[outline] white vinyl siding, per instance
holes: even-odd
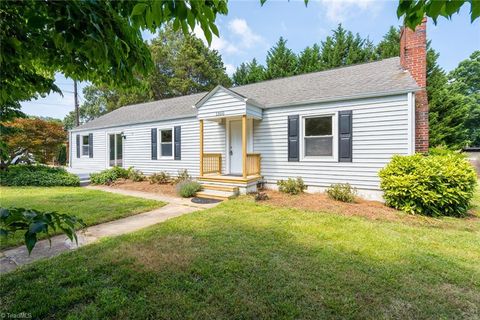
[[[238,116],[242,115],[246,113],[246,105],[245,101],[239,98],[234,96],[224,90],[220,89],[214,94],[198,108],[198,119],[210,119],[228,117],[234,116]]]
[[[379,190],[379,184],[378,171],[386,165],[394,154],[409,154],[409,127],[407,94],[389,97],[312,105],[276,108],[264,109],[262,121],[255,121],[254,132],[254,151],[261,153],[261,172],[267,182],[274,184],[280,179],[293,178],[301,176],[307,185],[322,187],[327,187],[334,183],[349,183],[360,189]],[[287,119],[289,115],[298,115],[302,117],[328,113],[336,113],[343,110],[353,110],[353,162],[321,161],[302,159],[298,162],[289,162],[287,153],[288,149],[287,136]],[[339,142],[334,138],[334,145]],[[339,121],[336,116],[334,121]]]
[[[93,171],[97,171],[102,170],[108,167],[108,133],[114,133],[123,132],[125,138],[123,141],[123,166],[126,168],[132,166],[146,174],[150,174],[161,171],[165,171],[172,175],[176,175],[178,170],[187,169],[190,174],[197,177],[199,173],[199,121],[195,118],[188,118],[186,119],[171,120],[159,122],[93,130],[87,131],[94,134],[94,143],[93,158],[72,158],[72,167],[76,169],[83,169]],[[181,160],[175,160],[172,156],[164,158],[160,157],[156,160],[151,160],[151,129],[154,128],[162,129],[172,128],[175,126],[181,126],[181,151],[182,155]],[[224,124],[211,121],[205,121],[204,130],[204,152],[218,153],[222,154],[223,169],[225,166],[225,128]],[[72,137],[72,141],[75,141],[75,135],[78,134],[84,135],[83,131],[71,132]],[[157,151],[160,156],[160,137],[159,135]],[[75,156],[75,145],[73,145],[73,153]]]

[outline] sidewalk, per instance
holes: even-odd
[[[70,241],[65,235],[59,235],[51,238],[51,247],[48,240],[44,240],[38,241],[30,256],[29,256],[25,246],[8,249],[0,252],[0,274],[11,271],[22,265],[27,264],[40,259],[52,257],[66,251],[73,250],[81,246],[92,243],[101,238],[120,235],[136,231],[181,215],[215,206],[217,204],[208,204],[204,205],[192,203],[189,199],[185,199],[165,196],[144,192],[124,190],[96,186],[87,188],[92,189],[162,201],[168,204],[158,209],[105,223],[89,227],[77,232],[78,240],[78,246]]]

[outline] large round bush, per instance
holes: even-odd
[[[55,186],[80,186],[80,181],[78,176],[67,172],[65,169],[57,167],[50,167],[42,165],[10,165],[8,169],[0,172],[0,185],[9,186],[42,186],[46,187]]]
[[[473,167],[465,158],[457,154],[432,155],[426,156],[417,154],[410,156],[394,156],[391,161],[379,174],[386,204],[409,213],[414,213],[432,216],[465,216],[469,207],[475,189],[477,178]]]

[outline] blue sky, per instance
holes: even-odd
[[[262,8],[259,0],[229,1],[229,15],[218,17],[217,22],[220,32],[220,37],[213,40],[211,47],[221,53],[229,75],[240,63],[256,58],[263,64],[268,49],[282,36],[288,40],[287,45],[297,53],[316,42],[320,43],[341,22],[346,29],[359,33],[363,37],[369,37],[374,43],[378,43],[391,25],[398,26],[400,22],[396,16],[397,1],[379,0],[310,0],[307,8],[302,1],[268,0]],[[435,26],[431,20],[428,24],[427,36],[432,42],[432,47],[440,53],[439,63],[447,71],[451,70],[475,50],[480,50],[480,19],[471,25],[469,15],[469,5],[465,5],[458,15],[453,16],[451,21],[441,18]],[[42,99],[22,103],[22,110],[28,114],[53,117],[62,119],[69,111],[73,110],[73,82],[58,74],[57,83],[64,92],[64,98],[55,93]],[[144,38],[149,39],[154,35],[144,32]],[[84,98],[80,93],[80,104]],[[79,91],[87,84],[82,83]],[[197,34],[202,37],[201,32],[196,30]]]

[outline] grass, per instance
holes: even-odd
[[[87,246],[53,259],[38,262],[3,276],[0,282],[0,313],[29,312],[33,318],[98,319],[102,318],[121,319],[194,319],[198,318],[227,319],[275,318],[292,319],[447,319],[480,317],[480,220],[476,220],[473,228],[451,228],[449,224],[426,225],[406,224],[399,221],[385,221],[274,207],[255,203],[245,197],[222,204],[215,208],[186,215],[133,234],[107,239],[98,244]]]
[[[106,192],[75,187],[0,187],[0,207],[19,207],[39,210],[44,211],[54,211],[74,215],[82,219],[86,225],[93,225],[125,217],[154,209],[165,205],[161,202],[133,197],[114,194]],[[6,241],[2,240],[0,248],[23,244],[23,234],[17,233]]]

